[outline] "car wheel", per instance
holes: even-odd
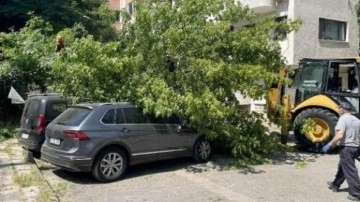
[[[32,150],[28,152],[31,152],[33,157],[37,159],[40,159],[41,157],[41,153],[42,152],[38,151],[37,151]]]
[[[212,148],[213,149],[211,144],[208,140],[204,138],[201,138],[197,140],[194,146],[193,153],[193,159],[197,162],[207,162],[211,156],[212,152]]]
[[[110,148],[100,152],[95,161],[92,171],[93,176],[98,180],[104,182],[109,182],[117,180],[123,175],[126,170],[128,165],[127,158],[125,154],[122,150],[115,148]]]

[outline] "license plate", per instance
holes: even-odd
[[[21,138],[26,139],[28,139],[29,135],[30,134],[22,133],[21,136]]]
[[[53,144],[57,146],[59,146],[61,141],[59,140],[61,139],[52,138],[51,137],[49,141],[52,145]]]

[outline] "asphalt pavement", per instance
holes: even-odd
[[[64,170],[38,160],[35,164],[14,161],[13,155],[21,153],[18,149],[21,147],[15,142],[12,146],[14,152],[9,156],[4,147],[0,147],[0,173],[1,177],[0,196],[0,201],[35,201],[37,189],[33,186],[30,199],[25,190],[14,182],[13,177],[15,168],[21,166],[23,171],[25,166],[36,166],[42,174],[41,176],[47,181],[54,192],[58,201],[109,201],[132,202],[200,202],[226,202],[233,201],[246,202],[250,201],[267,202],[312,202],[347,201],[348,190],[346,182],[341,188],[340,192],[334,193],[328,189],[326,181],[332,179],[336,172],[338,160],[338,154],[329,155],[297,152],[275,156],[272,164],[255,166],[247,169],[235,169],[230,166],[232,159],[221,156],[216,156],[209,162],[205,164],[196,164],[190,158],[175,159],[130,167],[122,180],[110,183],[98,183],[89,173],[75,173]]]
[[[247,169],[235,169],[230,166],[232,159],[219,156],[215,156],[212,161],[205,164],[194,164],[191,159],[180,159],[165,161],[130,167],[123,179],[112,183],[100,183],[93,179],[90,174],[82,173],[74,173],[55,168],[43,170],[45,177],[56,183],[63,181],[71,184],[70,189],[60,196],[75,201],[96,201],[155,202],[226,202],[230,201],[243,202],[253,201],[280,202],[312,202],[347,201],[347,183],[343,185],[337,194],[328,189],[326,182],[334,177],[337,168],[338,158],[336,154],[331,155],[304,153],[289,153],[285,155],[280,155],[275,158],[273,164],[255,166]]]

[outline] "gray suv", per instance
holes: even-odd
[[[123,175],[128,166],[148,162],[179,157],[191,156],[198,162],[206,162],[210,157],[212,153],[212,147],[209,141],[204,137],[197,135],[195,131],[180,124],[179,119],[175,117],[163,119],[145,115],[140,110],[130,103],[99,103],[95,104],[80,104],[70,107],[52,122],[48,126],[46,130],[46,139],[41,151],[42,157],[45,161],[68,170],[90,172],[97,180],[107,182],[117,180]]]

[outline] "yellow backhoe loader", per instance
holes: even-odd
[[[268,107],[267,114],[270,121],[281,124],[281,130],[283,143],[285,143],[290,130],[293,130],[296,140],[303,149],[316,152],[333,137],[335,133],[334,129],[338,118],[338,105],[342,102],[348,102],[353,106],[352,113],[359,116],[359,101],[360,97],[359,88],[359,78],[360,58],[328,59],[313,59],[305,58],[300,61],[299,66],[293,75],[291,84],[286,84],[280,80],[279,85],[271,87],[267,94]],[[310,129],[303,130],[306,120],[313,120]],[[285,78],[289,76],[286,70],[280,71],[280,78]]]

